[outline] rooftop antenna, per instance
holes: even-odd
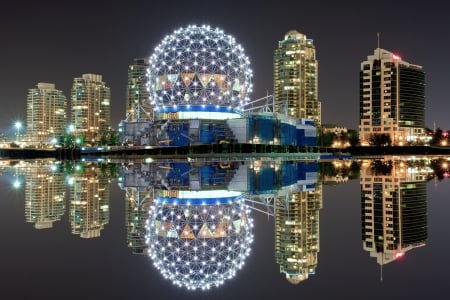
[[[378,51],[379,59],[381,59],[380,42],[380,32],[377,32],[377,47]]]

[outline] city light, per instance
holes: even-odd
[[[19,179],[17,178],[16,178],[13,183],[13,188],[17,189],[21,187],[21,183]]]
[[[16,121],[14,127],[15,125],[16,130],[17,128],[16,137],[16,141],[19,141],[20,131],[22,127],[22,122],[18,121]]]

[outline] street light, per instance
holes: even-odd
[[[21,126],[22,128],[22,123],[19,121],[18,120],[15,124],[16,130],[17,128],[16,141],[19,141],[19,137]]]

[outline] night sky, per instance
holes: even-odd
[[[408,1],[277,1],[265,0],[256,5],[254,1],[83,1],[12,1],[0,10],[0,103],[2,107],[0,114],[0,130],[7,134],[14,130],[13,123],[18,119],[25,120],[27,89],[35,87],[38,82],[52,82],[69,98],[73,78],[86,73],[103,74],[103,80],[111,88],[112,98],[111,124],[114,129],[125,114],[125,99],[128,66],[135,58],[149,56],[162,39],[176,29],[192,24],[201,25],[206,24],[223,29],[225,33],[233,35],[244,48],[250,59],[254,74],[254,91],[251,97],[257,99],[273,92],[273,52],[288,30],[295,29],[313,39],[315,44],[319,63],[319,97],[322,102],[322,122],[357,128],[359,115],[359,76],[360,62],[366,59],[377,46],[377,32],[380,32],[380,46],[385,49],[397,53],[407,62],[423,66],[426,76],[426,126],[450,129],[450,119],[448,115],[450,88],[450,20],[447,9],[437,1],[426,1],[426,4]]]

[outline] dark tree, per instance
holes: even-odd
[[[360,142],[358,131],[353,129],[349,129],[348,132],[348,140],[350,145],[353,146],[358,146]]]
[[[369,144],[373,146],[390,146],[392,143],[390,136],[391,135],[385,134],[380,134],[374,133],[376,134],[371,134],[369,138]]]

